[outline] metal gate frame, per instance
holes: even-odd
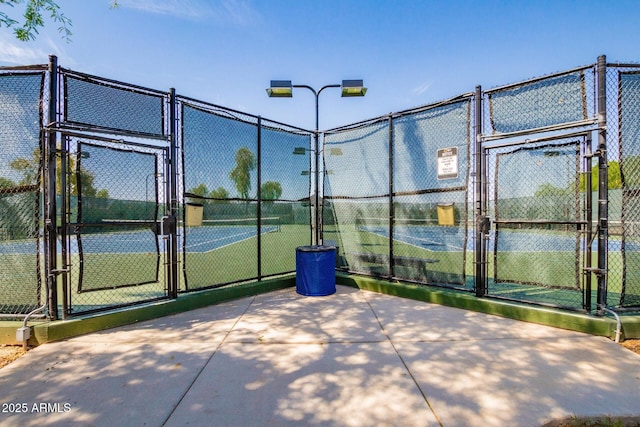
[[[59,152],[60,162],[60,171],[57,175],[59,181],[56,185],[60,187],[59,214],[57,230],[59,245],[61,283],[63,317],[103,310],[102,308],[76,310],[72,295],[95,291],[115,292],[120,288],[144,285],[158,282],[164,291],[163,295],[116,305],[121,306],[167,298],[169,270],[159,278],[161,265],[168,266],[170,248],[167,242],[168,227],[165,223],[169,209],[167,179],[158,182],[159,176],[166,177],[168,170],[168,148],[164,147],[71,132],[61,132],[62,142]],[[132,220],[101,219],[97,222],[86,222],[82,216],[83,204],[80,178],[76,178],[77,203],[75,207],[72,202],[72,181],[70,177],[82,168],[81,163],[84,156],[80,150],[84,147],[92,147],[120,152],[154,156],[154,172],[145,177],[145,191],[149,185],[148,176],[153,176],[154,199],[153,218],[142,222],[136,221],[135,225],[147,227],[156,235],[155,280],[102,286],[83,289],[84,270],[87,266],[86,254],[83,250],[82,236],[86,227],[128,228],[132,226]],[[77,246],[77,254],[71,251],[73,236]],[[160,188],[162,196],[160,201],[158,195],[159,183],[164,185]],[[161,246],[158,239],[166,243]],[[109,310],[115,306],[109,304]],[[74,166],[76,171],[69,170]],[[162,214],[159,219],[160,209]]]
[[[483,167],[480,175],[487,205],[486,214],[477,226],[482,235],[481,253],[476,255],[485,260],[483,282],[477,286],[484,291],[484,295],[499,299],[516,300],[520,299],[491,293],[490,283],[511,283],[523,285],[529,284],[537,287],[569,291],[581,290],[581,307],[553,303],[535,302],[536,304],[591,311],[591,285],[593,228],[592,207],[592,191],[584,191],[584,199],[581,203],[577,188],[575,200],[575,220],[557,219],[504,219],[500,218],[498,210],[498,164],[500,156],[516,153],[523,150],[542,150],[557,147],[558,148],[577,146],[576,162],[580,161],[582,165],[576,163],[576,179],[581,173],[585,174],[585,187],[591,189],[591,131],[571,134],[565,134],[532,140],[526,139],[483,147],[482,151]],[[497,272],[500,270],[498,241],[500,227],[505,228],[522,228],[534,230],[539,227],[560,227],[575,228],[576,237],[575,254],[575,286],[561,286],[535,282],[523,282],[516,279],[500,279]],[[493,170],[495,176],[488,177],[489,170]],[[492,267],[493,273],[489,278],[488,268]],[[490,236],[492,236],[493,244],[489,246]],[[493,163],[488,165],[488,159],[493,159]],[[491,183],[492,189],[488,188]]]
[[[148,302],[160,299],[176,298],[179,260],[177,240],[178,194],[177,188],[178,162],[170,160],[179,158],[176,142],[177,123],[175,113],[175,90],[171,89],[166,93],[99,77],[79,73],[58,67],[57,58],[51,55],[49,66],[49,97],[48,124],[42,127],[46,146],[44,204],[44,226],[45,276],[47,280],[49,317],[54,320]],[[70,236],[77,232],[78,225],[71,221],[67,178],[71,172],[67,170],[69,153],[66,141],[71,137],[108,144],[135,147],[164,152],[164,160],[159,168],[165,178],[162,184],[164,199],[162,206],[163,215],[146,224],[157,234],[163,235],[165,251],[159,251],[159,256],[164,257],[164,277],[160,277],[162,294],[155,293],[135,298],[104,302],[75,309],[72,299],[73,265],[74,261],[69,249]],[[158,119],[163,124],[152,132],[125,126],[121,128],[107,124],[96,123],[70,116],[67,83],[69,77],[75,81],[103,91],[100,95],[107,99],[106,106],[112,105],[108,98],[110,89],[126,96],[152,96],[160,102]],[[65,192],[58,197],[57,185]]]

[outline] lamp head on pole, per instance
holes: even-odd
[[[342,91],[342,97],[352,97],[365,96],[367,89],[363,84],[363,80],[343,80],[341,85]]]
[[[292,90],[293,88],[291,80],[271,80],[270,87],[266,89],[267,93],[269,97],[292,97]]]

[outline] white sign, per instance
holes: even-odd
[[[450,148],[441,149],[437,151],[437,179],[450,179],[458,177],[458,151],[457,147],[452,147]]]

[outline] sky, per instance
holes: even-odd
[[[364,98],[341,98],[339,89],[330,88],[320,94],[320,130],[324,130],[443,100],[474,91],[477,84],[487,89],[594,63],[599,55],[607,55],[608,62],[640,62],[640,1],[636,0],[252,0],[119,0],[119,8],[111,8],[111,0],[56,0],[62,11],[72,22],[70,41],[65,41],[58,32],[58,25],[48,19],[34,42],[19,42],[6,27],[0,28],[0,65],[46,64],[49,54],[56,54],[61,67],[163,91],[174,87],[179,94],[310,130],[315,129],[314,96],[306,89],[294,89],[293,98],[268,98],[265,90],[271,80],[288,80],[318,89],[324,85],[340,83],[343,79],[363,79],[368,91]],[[0,10],[20,22],[24,4],[12,8],[0,4]]]

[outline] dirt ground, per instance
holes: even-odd
[[[640,339],[630,339],[632,340],[627,340],[620,344],[623,346],[627,348],[636,353],[640,354]]]
[[[0,368],[5,366],[17,359],[21,356],[26,353],[21,346],[16,346],[0,345]]]

